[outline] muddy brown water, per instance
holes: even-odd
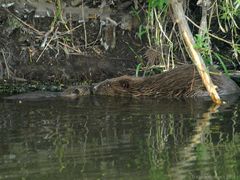
[[[90,96],[88,97],[81,97],[77,100],[67,100],[59,99],[49,100],[27,101],[0,100],[0,179],[65,179],[148,179],[152,180],[157,179],[238,179],[240,175],[240,121],[239,117],[240,109],[239,99],[228,99],[226,104],[214,110],[210,101],[196,100],[167,100],[145,99],[134,99]]]

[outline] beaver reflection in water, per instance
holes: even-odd
[[[208,96],[208,93],[203,84],[201,78],[194,65],[183,65],[179,67],[168,72],[144,78],[140,78],[128,76],[123,76],[111,79],[106,80],[97,84],[93,89],[93,93],[98,95],[121,96],[131,96],[135,97],[144,96],[163,97],[170,98],[193,97],[201,97]],[[217,90],[220,96],[240,93],[240,89],[234,81],[222,74],[211,74],[212,82],[217,86]]]

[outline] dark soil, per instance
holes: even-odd
[[[99,35],[101,22],[99,18],[86,21],[85,27],[81,23],[74,21],[67,21],[66,24],[71,29],[78,26],[78,28],[70,33],[67,33],[66,25],[60,22],[54,24],[54,28],[50,32],[54,17],[35,18],[32,13],[26,15],[25,11],[17,14],[13,6],[8,8],[0,8],[0,79],[5,80],[9,79],[22,82],[58,82],[66,84],[80,82],[98,82],[108,78],[116,77],[125,74],[134,74],[136,66],[139,62],[139,58],[145,51],[143,43],[136,38],[134,28],[128,29],[122,29],[118,24],[115,28],[116,33],[115,44],[111,49],[111,44],[114,40],[112,36],[112,29],[107,26],[103,26],[103,32]],[[107,38],[110,33],[110,47],[107,49],[102,45],[101,40]],[[118,13],[122,14],[129,14],[129,12],[120,11],[111,18],[119,17]],[[46,38],[45,47],[41,46]],[[84,43],[87,35],[87,45]],[[88,7],[97,7],[97,4]],[[68,6],[71,3],[67,1]],[[84,33],[86,29],[86,37]]]

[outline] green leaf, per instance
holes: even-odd
[[[136,68],[136,77],[139,77],[139,72],[142,66],[142,65],[143,64],[139,63]]]
[[[229,73],[225,64],[221,58],[217,53],[214,53],[215,57],[217,58],[221,65],[226,75],[229,77]]]

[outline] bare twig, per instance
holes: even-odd
[[[71,33],[83,25],[81,24],[80,24],[75,27],[73,27],[73,28],[66,31],[60,34],[63,35],[70,34]],[[81,23],[85,22],[83,21],[79,22]]]
[[[224,39],[217,36],[209,32],[208,33],[209,35],[214,38],[224,42],[232,46],[233,46],[233,43]],[[198,25],[188,17],[186,15],[185,18],[196,27],[200,29],[202,28]]]
[[[206,42],[208,46],[209,49],[208,54],[208,55],[211,60],[212,63],[211,45],[211,42],[209,37],[207,23],[208,10],[211,4],[210,0],[198,0],[197,5],[201,6],[202,8],[202,15],[200,24],[199,33],[197,33],[203,37],[207,37],[207,42]]]
[[[203,36],[204,36],[204,35],[207,31],[208,27],[207,29],[207,17],[208,13],[207,12],[211,4],[212,3],[208,0],[198,0],[197,5],[201,6],[202,8],[202,15],[200,25],[199,34]]]
[[[6,12],[10,14],[16,19],[24,25],[26,26],[35,32],[39,35],[43,35],[43,32],[42,32],[38,30],[32,26],[23,21],[18,17],[12,13],[7,9],[5,9]]]
[[[42,48],[44,48],[46,45],[47,40],[49,36],[53,31],[54,30],[54,26],[51,26],[50,30],[44,35],[44,39],[40,46]]]
[[[158,24],[158,26],[164,36],[169,42],[171,45],[172,43],[172,42],[169,38],[164,31],[160,21],[159,20],[157,16],[157,13],[155,8],[154,10],[154,14],[156,18],[155,18]]]
[[[83,21],[84,33],[85,47],[86,49],[88,42],[87,44],[87,39],[86,26],[85,20]],[[85,17],[84,13],[84,9],[82,5],[82,15],[83,19],[85,19],[84,15]],[[82,0],[82,4],[84,4],[84,0]]]
[[[80,50],[70,46],[69,45],[59,41],[58,43],[65,47],[67,47],[67,48],[72,50],[78,54],[82,54],[82,52]]]
[[[41,53],[40,54],[36,61],[37,63],[45,51],[52,41],[53,40],[56,33],[58,29],[57,27],[54,34],[53,34],[48,42]]]
[[[4,61],[5,67],[6,67],[7,75],[8,79],[10,79],[10,71],[7,61],[5,54],[5,53],[2,48],[1,50]]]

